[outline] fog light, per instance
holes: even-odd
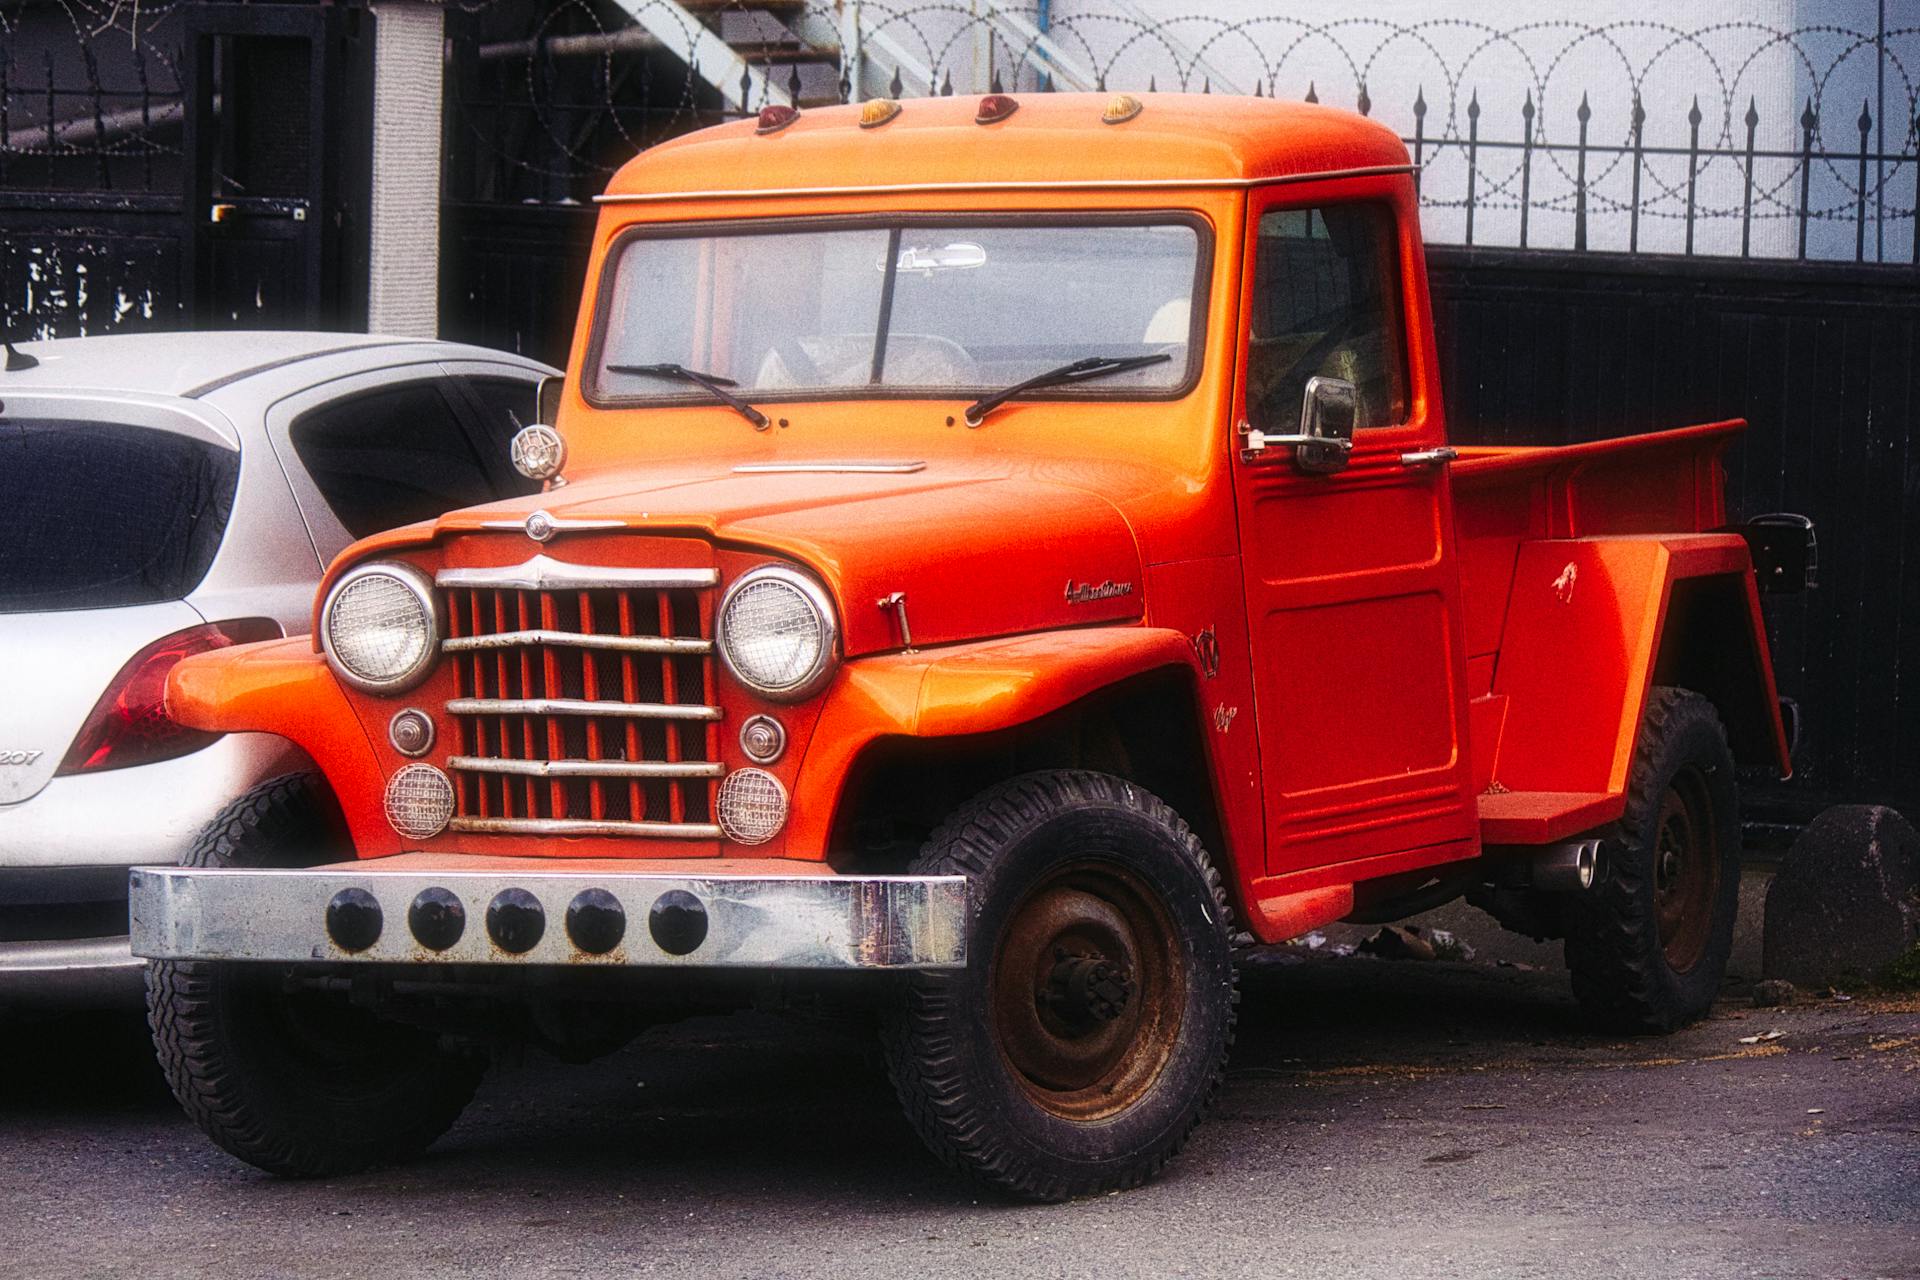
[[[782,725],[772,717],[765,715],[755,715],[742,724],[740,732],[740,744],[744,754],[758,764],[771,764],[782,756],[786,743],[786,734]]]
[[[779,780],[764,770],[747,768],[731,772],[721,785],[716,804],[718,821],[728,838],[738,844],[755,845],[765,843],[780,831],[788,816],[788,796]]]
[[[389,734],[391,743],[398,752],[409,757],[421,757],[431,750],[435,737],[433,721],[425,712],[409,707],[395,714],[389,722]]]
[[[440,833],[447,825],[453,813],[454,797],[451,782],[445,774],[429,764],[410,764],[397,771],[388,781],[384,801],[385,812],[389,822],[398,833],[412,839],[428,839]]]

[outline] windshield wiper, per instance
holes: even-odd
[[[697,371],[676,363],[664,362],[649,364],[613,364],[606,366],[608,372],[652,377],[675,378],[699,385],[749,421],[759,430],[769,427],[769,418],[746,400],[724,388],[738,385],[736,381],[719,375]]]
[[[1122,357],[1102,356],[1086,357],[1038,374],[983,397],[967,407],[964,418],[968,426],[977,427],[991,411],[1031,390],[1071,384],[1171,360],[1171,353],[1161,352],[1154,354]]]

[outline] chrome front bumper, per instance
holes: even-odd
[[[346,963],[798,969],[939,969],[965,966],[966,884],[964,877],[864,876],[768,873],[765,860],[744,868],[683,862],[627,871],[617,861],[559,864],[526,859],[403,855],[299,870],[144,867],[131,872],[132,952],[148,959]]]

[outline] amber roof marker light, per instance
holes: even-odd
[[[1005,120],[1017,111],[1019,104],[1017,100],[1005,94],[989,94],[981,99],[978,105],[975,123],[983,125],[992,124]]]
[[[758,114],[755,130],[756,135],[768,135],[784,129],[799,119],[801,113],[796,107],[780,104],[771,104],[762,108]]]
[[[867,101],[862,105],[858,126],[863,129],[875,129],[885,125],[900,115],[902,111],[902,103],[891,98],[875,98]]]
[[[1144,109],[1144,104],[1140,99],[1129,94],[1117,94],[1109,100],[1102,113],[1102,123],[1110,125],[1123,124],[1139,116]]]

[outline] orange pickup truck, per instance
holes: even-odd
[[[544,491],[364,539],[334,563],[319,592],[312,636],[185,659],[168,682],[169,714],[191,727],[284,735],[314,767],[260,787],[210,826],[187,865],[136,871],[131,904],[160,1056],[178,1097],[220,1146],[268,1171],[316,1176],[412,1155],[454,1122],[496,1043],[519,1038],[585,1057],[691,1008],[828,997],[872,1012],[910,1119],[940,1158],[1011,1194],[1048,1200],[1140,1183],[1180,1148],[1219,1085],[1236,1019],[1235,947],[1284,941],[1333,920],[1393,920],[1462,895],[1536,937],[1563,937],[1577,995],[1608,1026],[1663,1031],[1707,1010],[1726,966],[1738,878],[1736,767],[1789,768],[1753,565],[1790,580],[1797,548],[1775,530],[1726,530],[1721,457],[1739,422],[1552,450],[1448,445],[1411,164],[1391,132],[1353,114],[1273,100],[1064,94],[769,110],[644,153],[603,196],[570,371],[515,443],[514,460]]]

